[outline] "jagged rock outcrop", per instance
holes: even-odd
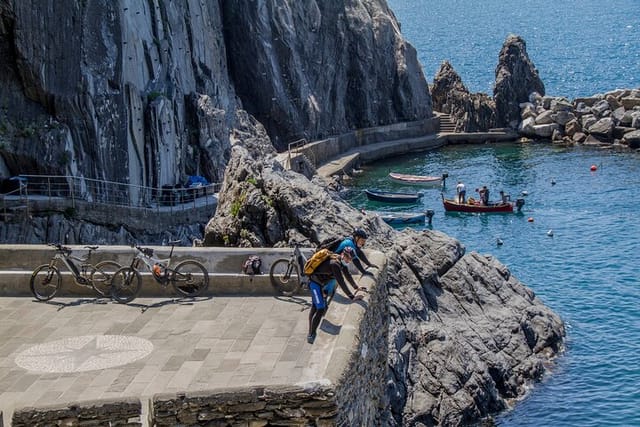
[[[529,99],[529,95],[534,91],[544,96],[545,92],[544,85],[526,51],[526,42],[520,37],[516,35],[509,35],[506,40],[500,52],[495,74],[496,78],[493,96],[495,102],[497,122],[498,127],[509,127],[514,129],[518,126],[520,114],[519,104]]]
[[[506,127],[516,129],[520,121],[520,104],[527,101],[533,91],[544,95],[544,86],[538,75],[537,70],[527,55],[525,42],[520,36],[510,35],[506,39],[500,52],[495,74],[496,79],[492,98],[482,93],[471,94],[464,85],[461,78],[455,71],[450,63],[446,61],[442,63],[435,77],[431,90],[434,110],[450,114],[455,124],[456,132],[486,132],[493,128],[502,128]]]
[[[390,317],[389,321],[387,405],[382,416],[388,426],[415,425],[433,426],[468,425],[489,414],[505,409],[511,402],[526,393],[528,383],[539,379],[545,373],[545,365],[561,351],[565,332],[562,321],[494,258],[472,252],[467,255],[461,243],[437,231],[396,231],[377,218],[368,216],[346,204],[322,181],[310,181],[301,174],[283,170],[274,159],[263,155],[265,133],[259,126],[240,135],[248,144],[235,144],[216,215],[208,224],[204,244],[227,244],[249,246],[275,245],[282,246],[295,242],[316,243],[328,236],[349,234],[355,226],[362,227],[371,234],[367,246],[383,251],[388,258],[386,287],[389,293]]]
[[[480,93],[471,94],[462,82],[462,80],[448,61],[444,61],[436,74],[431,91],[433,106],[434,110],[449,114],[454,122],[456,132],[485,132],[496,126],[496,115],[495,103],[488,95]]]

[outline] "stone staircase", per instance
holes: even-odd
[[[456,132],[455,127],[455,123],[451,120],[451,116],[447,113],[437,113],[439,118],[440,118],[440,124],[439,133],[454,133]]]

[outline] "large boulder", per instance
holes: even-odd
[[[509,35],[504,43],[499,55],[499,61],[495,71],[496,79],[493,93],[496,109],[496,115],[499,127],[506,127],[517,128],[520,114],[519,104],[529,100],[529,96],[533,91],[544,96],[545,88],[532,61],[530,60],[526,51],[526,43],[521,37],[514,35]]]

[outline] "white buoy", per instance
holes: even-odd
[[[552,179],[551,181],[551,185],[555,185],[556,183],[555,179]]]
[[[554,236],[554,231],[551,229],[547,231],[547,236],[552,237]]]
[[[503,240],[502,239],[498,237],[496,241],[497,245],[501,245],[503,244]]]
[[[528,191],[525,190],[521,192],[522,197],[523,196],[527,196],[528,195]]]

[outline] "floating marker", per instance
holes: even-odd
[[[534,218],[533,217],[529,217],[528,220],[528,222],[534,222]]]
[[[552,229],[550,229],[547,233],[547,234],[549,237],[553,237],[554,233]]]
[[[591,171],[595,171],[597,170],[597,166],[594,164],[592,165],[591,165],[590,169]]]

